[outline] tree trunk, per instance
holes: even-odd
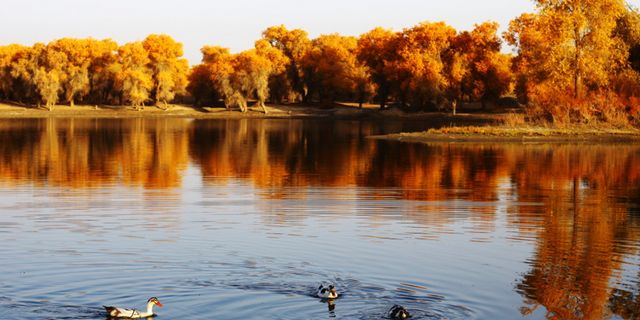
[[[575,53],[574,80],[574,98],[578,99],[580,96],[580,72],[581,46],[580,31],[578,26],[574,26],[574,35]]]
[[[264,102],[262,101],[258,102],[260,103],[260,105],[262,108],[265,114],[268,114],[268,111]]]
[[[387,104],[387,100],[389,91],[386,85],[381,85],[379,91],[380,107],[381,110],[385,109],[385,108]]]

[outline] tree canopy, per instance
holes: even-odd
[[[494,22],[479,23],[471,30],[459,31],[443,22],[425,22],[397,31],[377,27],[357,37],[333,33],[310,38],[306,31],[278,25],[266,28],[252,49],[237,53],[216,45],[202,47],[202,63],[190,67],[183,55],[182,44],[167,35],[150,35],[141,41],[119,45],[112,40],[78,39],[65,38],[31,46],[13,45],[0,46],[0,99],[52,108],[57,104],[128,104],[138,108],[150,104],[166,108],[175,100],[198,105],[220,105],[246,112],[253,103],[267,113],[266,102],[318,104],[329,108],[338,102],[377,103],[383,108],[394,106],[409,111],[438,111],[450,109],[460,104],[479,103],[485,108],[498,102],[501,97],[516,96],[529,116],[560,122],[625,119],[640,121],[640,14],[621,0],[536,0],[535,12],[522,14],[511,22],[502,37],[498,34],[499,26]],[[510,45],[515,54],[506,53],[503,41]]]

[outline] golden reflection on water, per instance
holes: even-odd
[[[167,191],[177,198],[185,171],[191,163],[200,170],[204,184],[216,186],[239,180],[254,185],[265,200],[306,199],[310,187],[321,188],[334,199],[349,198],[419,200],[419,209],[403,217],[416,223],[438,229],[445,229],[459,218],[444,211],[450,206],[441,203],[453,199],[486,204],[470,206],[464,216],[478,231],[490,235],[495,229],[496,214],[505,207],[507,224],[517,231],[516,241],[535,241],[534,255],[529,262],[529,267],[516,282],[515,289],[523,298],[522,315],[532,314],[543,305],[545,317],[555,319],[601,319],[616,314],[627,319],[637,318],[640,298],[640,288],[613,289],[625,259],[637,255],[640,238],[640,220],[637,206],[640,201],[640,145],[541,144],[415,145],[367,140],[363,136],[378,133],[378,124],[355,122],[323,122],[319,124],[297,120],[265,121],[261,120],[199,121],[180,119],[133,119],[111,120],[71,119],[45,119],[41,120],[0,120],[0,184],[7,185],[29,183],[82,190],[117,185]],[[266,202],[264,210],[272,213],[266,219],[275,224],[298,221],[302,217],[288,218],[286,208]],[[373,214],[369,221],[372,227],[382,226],[385,216]],[[359,186],[357,194],[346,190]],[[488,241],[489,237],[479,237],[476,241]],[[168,196],[164,193],[151,192],[157,196]]]

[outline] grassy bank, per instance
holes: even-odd
[[[325,117],[333,115],[337,111],[325,110],[318,108],[302,108],[293,106],[279,105],[268,106],[268,113],[265,114],[261,108],[249,108],[248,112],[243,113],[236,110],[228,110],[224,108],[206,107],[196,107],[188,105],[169,105],[166,109],[154,106],[148,106],[141,109],[132,106],[86,105],[67,106],[63,105],[56,106],[49,110],[43,107],[25,106],[14,104],[0,104],[0,118],[100,118],[149,118],[166,117],[189,118],[227,118],[231,119],[240,118],[280,118],[303,117]],[[350,113],[346,112],[345,115],[358,115],[358,109]]]
[[[640,130],[633,128],[621,128],[609,127],[605,125],[591,126],[582,125],[559,128],[542,126],[525,125],[515,127],[502,125],[488,126],[472,126],[446,127],[438,129],[432,129],[425,132],[403,133],[372,137],[372,138],[394,140],[409,142],[486,142],[490,141],[503,142],[572,142],[589,141],[612,142],[640,142]]]
[[[426,121],[433,126],[458,125],[484,125],[498,122],[501,115],[475,113],[459,114],[455,116],[445,113],[406,113],[396,109],[380,110],[377,105],[365,105],[362,109],[354,104],[335,104],[329,108],[312,105],[289,104],[277,105],[267,105],[267,114],[259,107],[250,107],[248,112],[241,112],[237,109],[228,110],[220,107],[197,107],[189,105],[171,105],[166,109],[154,106],[149,106],[140,110],[131,106],[87,105],[77,105],[72,107],[67,105],[54,106],[52,110],[41,107],[4,103],[0,103],[0,118],[117,118],[170,117],[204,119],[279,118],[319,118],[344,119],[405,120]]]

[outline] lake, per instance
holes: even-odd
[[[106,319],[102,305],[143,308],[148,298],[156,295],[166,307],[155,310],[159,319],[385,319],[387,310],[396,303],[404,306],[418,319],[639,319],[640,307],[640,144],[414,144],[366,139],[369,135],[427,129],[425,123],[310,120],[70,119],[0,119],[0,318],[5,319]],[[342,297],[331,303],[312,296],[320,282],[334,283]]]

